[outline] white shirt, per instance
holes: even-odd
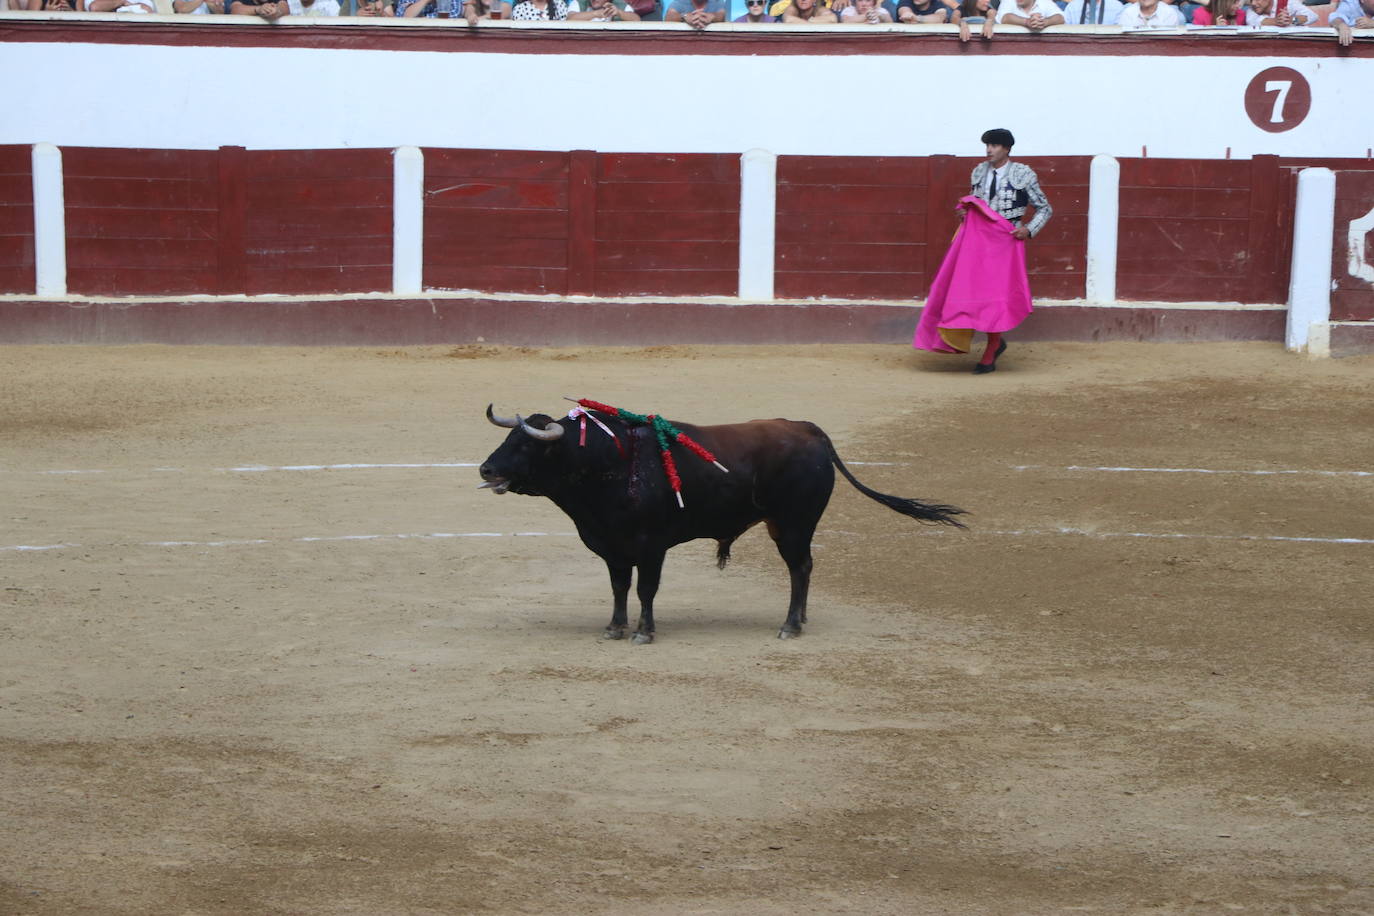
[[[328,17],[335,17],[340,15],[341,7],[338,0],[315,0],[311,6],[307,7],[298,0],[288,0],[288,6],[289,14],[293,16]]]
[[[1046,19],[1056,15],[1063,15],[1063,11],[1051,0],[1035,0],[1032,6],[1028,9],[1023,10],[1015,0],[1005,0],[997,12],[997,23],[1003,23],[1007,15],[1014,14],[1023,18],[1028,18],[1035,13],[1039,13]]]
[[[1288,0],[1286,8],[1292,18],[1292,25],[1297,26],[1315,25],[1318,19],[1318,15],[1300,0]],[[1248,4],[1244,7],[1246,14],[1246,22],[1250,24],[1252,16],[1254,22],[1258,23],[1261,19],[1277,18],[1276,4],[1272,4],[1269,12],[1262,14],[1255,12]]]
[[[993,178],[995,175],[998,189],[1005,188],[1006,175],[1012,160],[1008,159],[1002,166],[994,170],[990,169],[988,173],[988,177],[983,186],[983,192],[990,200],[991,194],[990,194]]]
[[[847,23],[866,22],[868,18],[859,14],[855,6],[852,4],[845,8],[839,17],[841,21]],[[892,23],[892,15],[880,6],[874,8],[878,15],[879,21],[883,23]]]
[[[1175,7],[1160,1],[1153,14],[1148,18],[1143,17],[1138,2],[1126,4],[1119,17],[1117,24],[1123,29],[1138,28],[1170,28],[1181,27],[1183,23],[1182,15]]]
[[[1100,5],[1103,11],[1102,20],[1099,24],[1094,16],[1093,22],[1083,22],[1082,19],[1086,5],[1085,0],[1071,0],[1064,11],[1066,24],[1075,25],[1083,24],[1094,25],[1117,25],[1124,5],[1118,0],[1100,0]]]

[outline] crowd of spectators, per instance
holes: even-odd
[[[1350,45],[1352,28],[1374,28],[1374,0],[1166,0],[734,0],[746,10],[732,22],[753,24],[794,23],[873,25],[892,23],[959,25],[961,41],[969,41],[976,32],[983,39],[991,39],[998,24],[1019,25],[1036,32],[1064,25],[1114,25],[1129,29],[1176,28],[1187,26],[1298,28],[1331,27],[1342,45]],[[731,0],[0,0],[0,9],[43,11],[249,15],[272,21],[287,16],[441,18],[462,18],[472,25],[481,20],[562,21],[628,21],[655,20],[686,23],[701,30],[728,18]],[[1325,25],[1313,6],[1328,6]]]

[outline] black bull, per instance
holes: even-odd
[[[674,449],[686,507],[680,509],[666,478],[652,429],[644,426],[631,427],[611,415],[596,414],[616,436],[614,440],[593,424],[587,424],[584,445],[577,420],[535,414],[526,420],[494,417],[490,404],[486,415],[493,424],[513,430],[480,467],[484,488],[548,497],[572,519],[584,544],[607,563],[613,591],[613,614],[605,638],[623,639],[627,626],[627,599],[634,568],[639,570],[637,593],[642,608],[633,642],[652,642],[655,630],[653,606],[667,549],[701,537],[718,541],[718,566],[726,565],[733,541],[763,520],[791,574],[791,601],[779,638],[799,636],[805,621],[811,567],[811,541],[834,487],[832,464],[863,494],[900,513],[923,522],[963,527],[955,518],[963,509],[878,493],[859,482],[843,464],[826,433],[810,422],[775,419],[714,426],[674,425],[714,454],[728,473],[679,447]]]

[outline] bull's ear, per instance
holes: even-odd
[[[486,410],[486,417],[492,424],[499,427],[511,429],[516,428],[519,424],[519,418],[510,418],[498,417],[494,415],[492,406],[490,403]]]
[[[517,420],[522,430],[531,437],[544,441],[555,441],[562,437],[564,431],[564,427],[552,420],[544,430],[537,429],[526,422],[517,415]]]

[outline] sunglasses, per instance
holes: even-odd
[[[747,6],[764,6],[764,0],[747,0]]]

